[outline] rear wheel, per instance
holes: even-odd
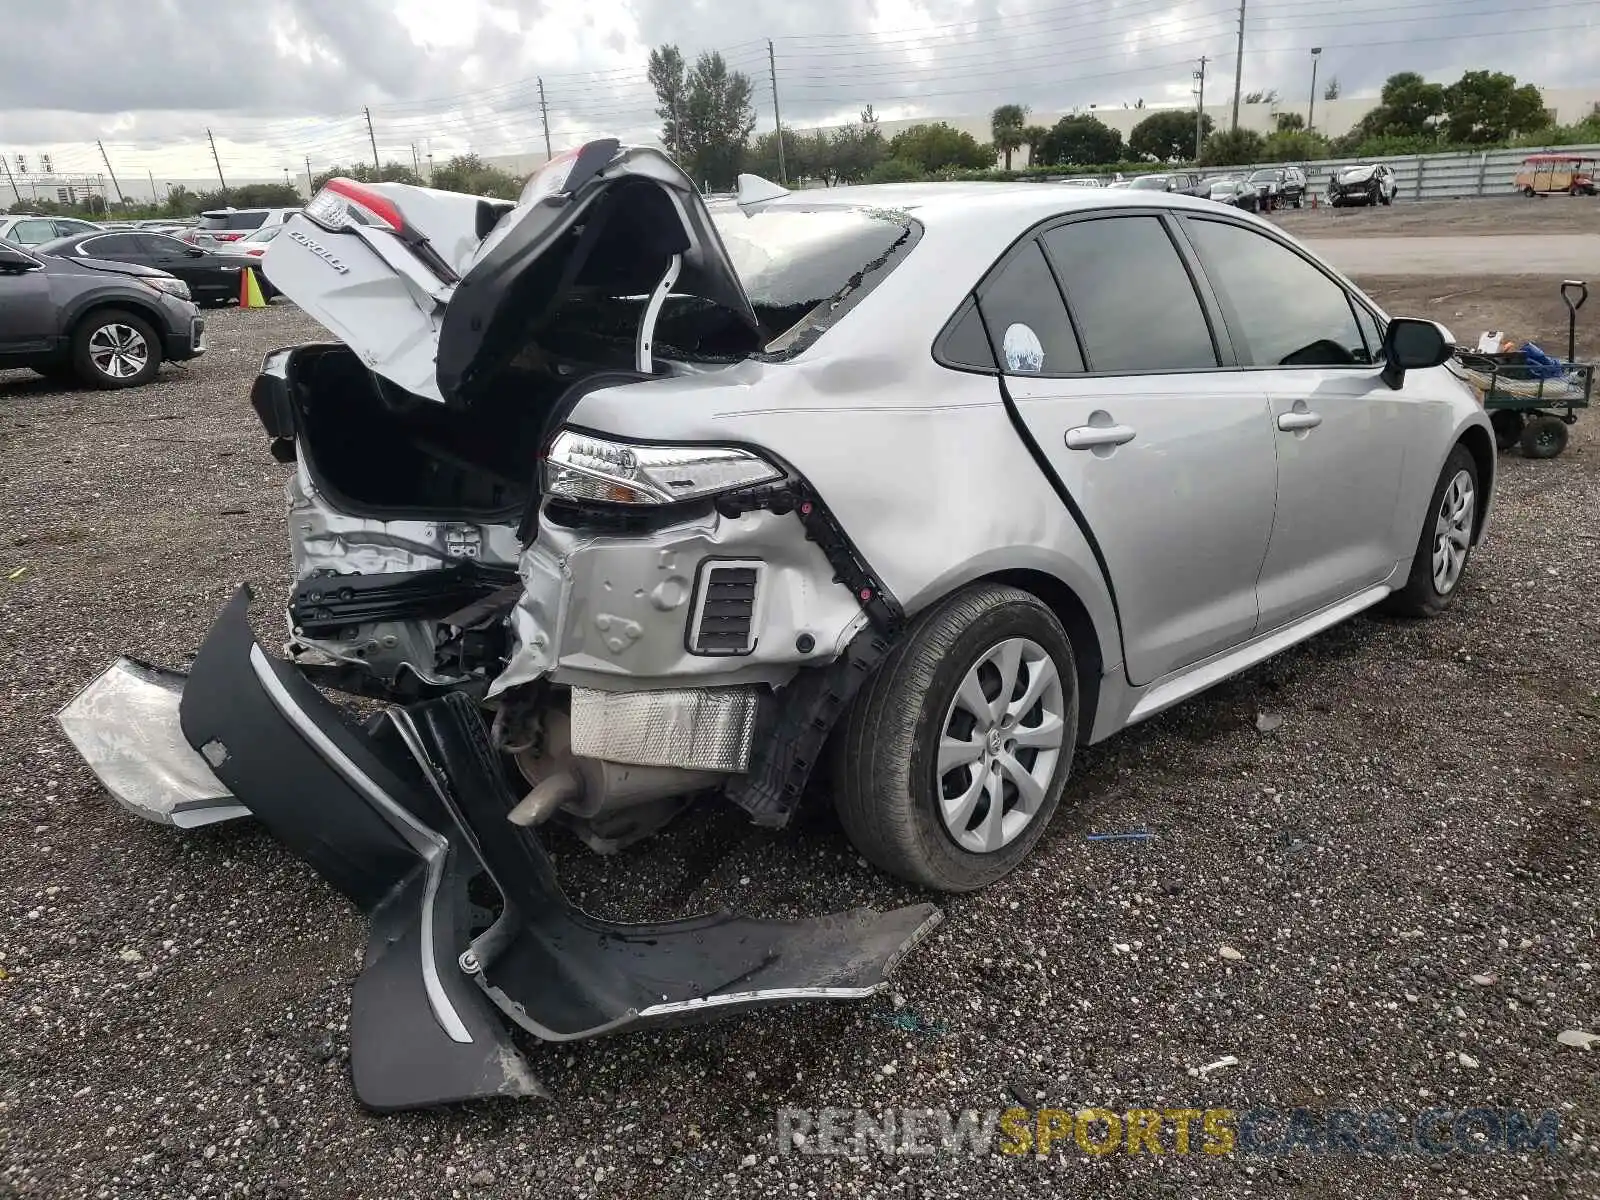
[[[1561,454],[1567,446],[1569,435],[1566,425],[1559,418],[1548,416],[1539,416],[1527,422],[1521,434],[1521,446],[1525,457],[1536,459],[1551,459]]]
[[[161,361],[161,345],[154,332],[142,318],[120,310],[102,310],[92,314],[80,324],[73,337],[73,361],[78,377],[88,384],[103,389],[116,389],[142,385],[155,376]]]
[[[1535,189],[1531,186],[1525,186],[1523,190],[1523,194],[1525,197],[1532,198],[1536,195]]]
[[[1471,552],[1478,510],[1478,475],[1475,459],[1466,447],[1458,444],[1450,453],[1433,493],[1406,585],[1387,599],[1384,610],[1401,616],[1432,617],[1444,611],[1453,602]]]
[[[836,807],[843,827],[858,850],[878,867],[909,881],[942,891],[962,892],[987,886],[1013,870],[1034,847],[1060,800],[1077,742],[1078,698],[1073,649],[1053,610],[1025,591],[995,584],[979,584],[958,592],[919,618],[854,702],[835,742]]]

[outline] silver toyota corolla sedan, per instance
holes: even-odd
[[[1496,469],[1490,424],[1451,364],[1450,334],[1431,322],[1389,316],[1316,255],[1267,223],[1200,199],[1131,190],[928,184],[790,192],[755,178],[710,208],[664,155],[603,140],[557,159],[530,179],[519,203],[334,179],[266,252],[266,275],[334,336],[269,354],[251,398],[288,478],[288,525],[296,577],[283,656],[251,638],[243,591],[219,618],[187,676],[121,659],[62,712],[62,724],[111,791],[141,815],[183,826],[251,813],[374,915],[375,941],[422,946],[417,1000],[450,1038],[472,1040],[461,980],[533,1033],[561,1039],[748,1002],[869,994],[938,915],[926,906],[790,926],[722,918],[631,935],[566,907],[531,829],[554,820],[603,853],[655,831],[696,795],[719,794],[764,826],[784,825],[818,776],[859,851],[888,872],[939,891],[978,889],[1018,866],[1057,809],[1075,753],[1367,608],[1430,616],[1450,605],[1489,511]],[[473,1066],[427,1087],[370,1051],[363,1095],[380,1106],[516,1086]],[[472,873],[489,875],[502,899],[492,926],[445,914]],[[312,685],[385,698],[390,707],[358,727]]]

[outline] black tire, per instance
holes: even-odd
[[[77,376],[87,385],[103,389],[116,389],[139,386],[155,377],[162,359],[161,341],[145,320],[123,310],[103,309],[92,313],[79,324],[73,335],[72,359]],[[107,354],[97,336],[104,331],[116,329],[130,331],[135,337],[127,342],[129,349],[126,355],[110,355],[117,362],[131,367],[136,361],[135,346],[143,355],[142,365],[123,376],[97,365],[96,356]],[[125,336],[113,333],[113,337]]]
[[[1471,536],[1475,534],[1481,499],[1476,461],[1465,445],[1457,444],[1451,452],[1433,490],[1406,585],[1388,597],[1383,606],[1384,610],[1395,615],[1420,618],[1437,616],[1451,605],[1459,591],[1472,550]],[[1467,545],[1461,549],[1461,561],[1454,576],[1443,591],[1436,582],[1433,561],[1438,539],[1437,527],[1451,484],[1464,472],[1469,478],[1473,499]]]
[[[1303,195],[1296,195],[1293,201],[1293,207],[1300,210],[1303,206]]]
[[[1392,206],[1395,197],[1393,192],[1385,191],[1381,193],[1381,203],[1385,206]]]
[[[1522,193],[1525,197],[1532,198],[1536,195],[1535,189],[1531,186],[1525,186]]]
[[[1524,456],[1533,459],[1551,459],[1561,454],[1567,446],[1569,435],[1567,427],[1559,418],[1548,416],[1538,416],[1527,422],[1521,434],[1520,443]]]
[[[1497,447],[1502,452],[1508,451],[1519,443],[1525,424],[1525,418],[1521,412],[1501,409],[1490,413],[1490,420],[1494,430]]]
[[[1369,206],[1376,207],[1380,205],[1382,201],[1382,191],[1381,187],[1373,187],[1368,194],[1368,200]]]
[[[834,741],[835,806],[845,831],[859,852],[876,866],[907,881],[945,892],[969,892],[996,882],[1020,864],[1039,839],[1059,803],[1076,749],[1079,703],[1074,654],[1068,635],[1052,610],[1029,592],[997,584],[978,584],[959,591],[919,616],[853,703]],[[963,683],[975,669],[999,699],[1002,675],[985,658],[1009,639],[1024,639],[1050,659],[1059,679],[1063,727],[1060,745],[1033,816],[999,849],[978,852],[961,846],[939,810],[947,788],[967,787],[978,796],[963,827],[969,837],[982,837],[982,820],[994,801],[981,781],[991,778],[1001,786],[1001,815],[1017,816],[1015,776],[1003,774],[990,752],[939,777],[938,757],[941,740],[967,715],[955,703]],[[1033,770],[1044,751],[1021,749],[1011,761]],[[960,739],[994,745],[976,722]],[[1043,720],[1043,707],[1033,706],[1016,720],[1033,726]],[[1022,727],[1009,717],[995,727],[995,738]],[[1018,688],[1029,676],[1019,672]]]

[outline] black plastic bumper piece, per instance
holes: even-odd
[[[246,624],[249,590],[242,588],[219,616],[190,673],[179,712],[183,733],[224,784],[284,843],[371,916],[365,969],[356,983],[351,1016],[351,1061],[356,1094],[365,1105],[380,1110],[422,1107],[484,1097],[543,1095],[499,1014],[546,1041],[579,1040],[635,1026],[677,1024],[750,1007],[807,1000],[864,998],[884,988],[894,966],[939,920],[938,909],[922,903],[884,914],[863,910],[800,921],[757,921],[725,913],[643,926],[594,919],[567,903],[538,839],[505,819],[514,802],[473,701],[456,692],[387,713],[358,729],[292,666],[263,653]],[[468,884],[486,873],[503,896],[500,918],[474,941]]]
[[[248,589],[241,588],[219,616],[193,664],[180,707],[182,732],[234,794],[276,836],[372,918],[364,969],[355,986],[350,1026],[352,1074],[356,1095],[365,1106],[388,1111],[488,1097],[545,1094],[511,1041],[503,1022],[455,962],[468,937],[467,881],[479,866],[438,831],[450,826],[430,791],[405,778],[406,762],[352,724],[291,666],[264,654],[247,625]]]
[[[538,1037],[554,1041],[581,1039],[639,1026],[681,1024],[741,1009],[796,1001],[865,998],[883,989],[895,964],[939,922],[939,910],[925,903],[884,914],[863,910],[798,921],[762,921],[721,913],[664,923],[624,924],[595,919],[572,906],[561,893],[552,866],[534,836],[505,819],[514,804],[475,708],[464,696],[453,694],[416,705],[397,716],[434,786],[499,889],[506,907],[499,921],[474,942],[463,963],[507,1017]]]
[[[418,618],[442,618],[517,583],[515,569],[489,566],[469,561],[428,571],[314,577],[297,586],[288,611],[295,627],[315,636],[366,622]]]

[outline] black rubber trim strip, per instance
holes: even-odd
[[[1047,457],[1023,419],[1007,386],[1005,374],[1001,373],[996,378],[1007,415],[1015,431],[1043,476],[1072,516],[1094,557],[1103,579],[1113,610],[1122,658],[1126,662],[1126,647],[1123,640],[1123,624],[1114,583],[1105,555],[1082,510],[1050,463]],[[979,317],[988,333],[987,320],[979,303],[978,307]]]

